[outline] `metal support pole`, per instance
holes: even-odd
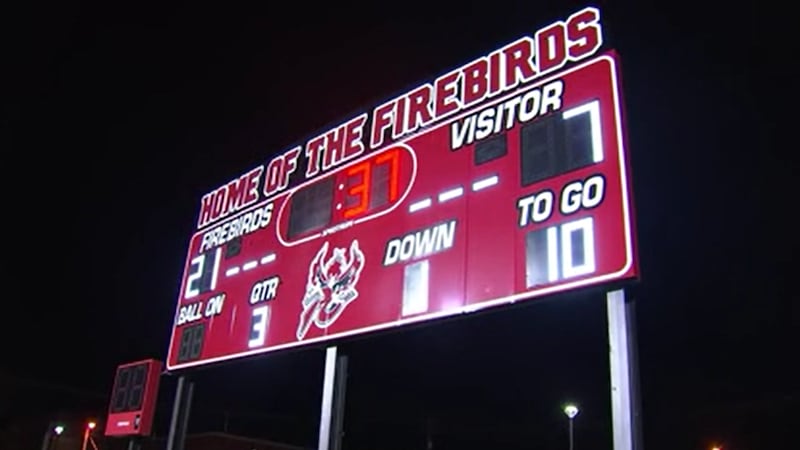
[[[51,439],[53,427],[53,422],[49,422],[43,439],[42,450],[48,450],[50,446]]]
[[[607,302],[611,391],[612,417],[614,450],[643,450],[641,435],[641,421],[639,412],[638,373],[636,353],[635,321],[633,303],[626,304],[624,289],[607,292]]]
[[[190,381],[186,385],[185,400],[185,405],[180,428],[182,432],[178,435],[179,439],[176,441],[179,445],[174,450],[184,450],[186,437],[188,431],[188,427],[191,405],[193,397],[194,383]]]
[[[574,448],[574,441],[573,428],[574,422],[573,418],[569,418],[569,450],[573,450]]]
[[[183,399],[185,378],[181,375],[178,380],[173,407],[169,431],[167,441],[167,450],[175,450],[178,448],[175,446],[176,436],[180,431],[178,429],[180,421],[183,403]]]
[[[140,450],[141,448],[141,440],[139,436],[131,437],[128,443],[128,450]]]
[[[184,450],[186,433],[187,431],[194,385],[192,382],[187,380],[185,376],[180,376],[178,380],[169,432],[166,450]]]
[[[87,425],[85,429],[83,437],[81,450],[86,450],[91,430]]]
[[[324,372],[323,387],[319,433],[318,442],[318,450],[329,450],[331,415],[333,396],[335,373],[335,367],[337,352],[337,348],[334,346],[326,348],[326,359]]]
[[[638,334],[636,324],[635,302],[631,298],[626,304],[626,312],[629,338],[628,346],[630,357],[630,377],[632,418],[633,436],[633,446],[634,450],[643,450],[643,419],[641,411],[641,397],[639,371]]]
[[[343,355],[337,357],[337,347],[333,346],[326,349],[326,360],[324,374],[318,446],[318,450],[340,450],[343,430],[347,364],[347,357]]]
[[[344,419],[346,392],[347,376],[347,366],[348,360],[346,355],[339,355],[337,358],[335,379],[334,402],[334,414],[332,418],[332,441],[331,450],[342,450],[342,439],[344,432]]]

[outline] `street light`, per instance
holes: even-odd
[[[579,412],[578,407],[573,404],[567,404],[564,408],[564,412],[569,419],[569,450],[573,450],[574,445],[573,430],[573,422],[574,418]]]
[[[62,425],[56,424],[52,420],[48,425],[48,427],[45,433],[42,446],[42,450],[49,450],[55,447],[58,438],[63,432],[65,428]]]
[[[56,450],[58,449],[58,443],[60,435],[64,432],[64,426],[60,425],[56,425],[53,429],[54,435],[52,440],[51,449]]]
[[[91,430],[92,430],[96,427],[96,423],[93,421],[89,421],[85,429],[83,439],[82,446],[82,450],[86,450],[88,441],[90,437]]]

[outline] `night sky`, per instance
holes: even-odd
[[[2,106],[5,244],[0,426],[4,430],[56,416],[104,415],[116,365],[138,359],[165,358],[188,240],[193,232],[202,195],[304,139],[587,5],[573,2],[387,3],[347,7],[330,3],[291,2],[251,7],[144,2],[123,6],[107,2],[52,2],[12,14],[3,61]],[[621,54],[642,276],[627,292],[636,299],[645,446],[650,449],[707,448],[716,441],[731,449],[756,449],[790,442],[791,424],[800,424],[800,373],[797,368],[800,303],[794,287],[798,247],[791,211],[796,204],[797,151],[789,119],[795,117],[792,33],[784,12],[766,6],[712,8],[673,2],[663,10],[616,2],[600,6],[606,44]],[[592,288],[449,321],[343,342],[340,348],[350,356],[345,449],[423,449],[429,436],[434,448],[566,449],[568,424],[560,405],[571,399],[583,407],[576,421],[576,448],[612,449],[604,290]],[[313,448],[316,444],[324,351],[323,346],[253,358],[197,371],[192,431],[226,430]],[[165,434],[176,378],[164,376],[156,433]],[[34,446],[42,441],[38,432],[29,437]]]

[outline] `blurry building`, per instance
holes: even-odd
[[[307,450],[301,447],[260,439],[256,439],[219,432],[206,432],[187,435],[185,445],[185,450]],[[98,450],[127,450],[129,441],[125,438],[110,438],[97,435],[94,440]],[[75,436],[60,436],[54,439],[48,450],[77,450],[81,448],[82,439]],[[166,448],[166,437],[144,438],[141,442],[141,450],[162,450]],[[88,445],[86,450],[94,450],[93,445]]]

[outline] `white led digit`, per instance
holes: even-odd
[[[194,285],[199,281],[199,280],[202,275],[205,257],[205,254],[201,254],[191,260],[191,266],[194,270],[189,275],[187,279],[186,286],[185,298],[190,299],[200,294],[200,289]]]
[[[267,325],[269,317],[269,306],[265,305],[257,308],[253,308],[252,313],[250,338],[248,342],[249,348],[258,347],[264,345]]]
[[[596,270],[594,244],[593,221],[593,217],[587,217],[575,221],[564,223],[561,227],[562,261],[562,272],[564,278],[567,278],[592,273]],[[572,238],[574,233],[580,233],[582,241],[583,255],[583,262],[579,265],[574,264],[572,248]]]
[[[558,280],[559,273],[558,268],[558,240],[557,227],[551,227],[547,229],[547,239],[548,273],[548,281],[553,282]]]
[[[404,271],[402,314],[403,316],[422,313],[428,311],[429,293],[429,262],[427,259],[405,266]]]
[[[221,258],[221,247],[217,247],[215,254],[214,267],[211,275],[212,277],[210,285],[210,290],[215,290],[216,288]]]
[[[588,113],[590,120],[592,147],[592,152],[593,162],[597,163],[603,161],[603,155],[602,136],[600,120],[599,101],[595,100],[583,105],[564,111],[562,117],[565,121],[581,114]]]

